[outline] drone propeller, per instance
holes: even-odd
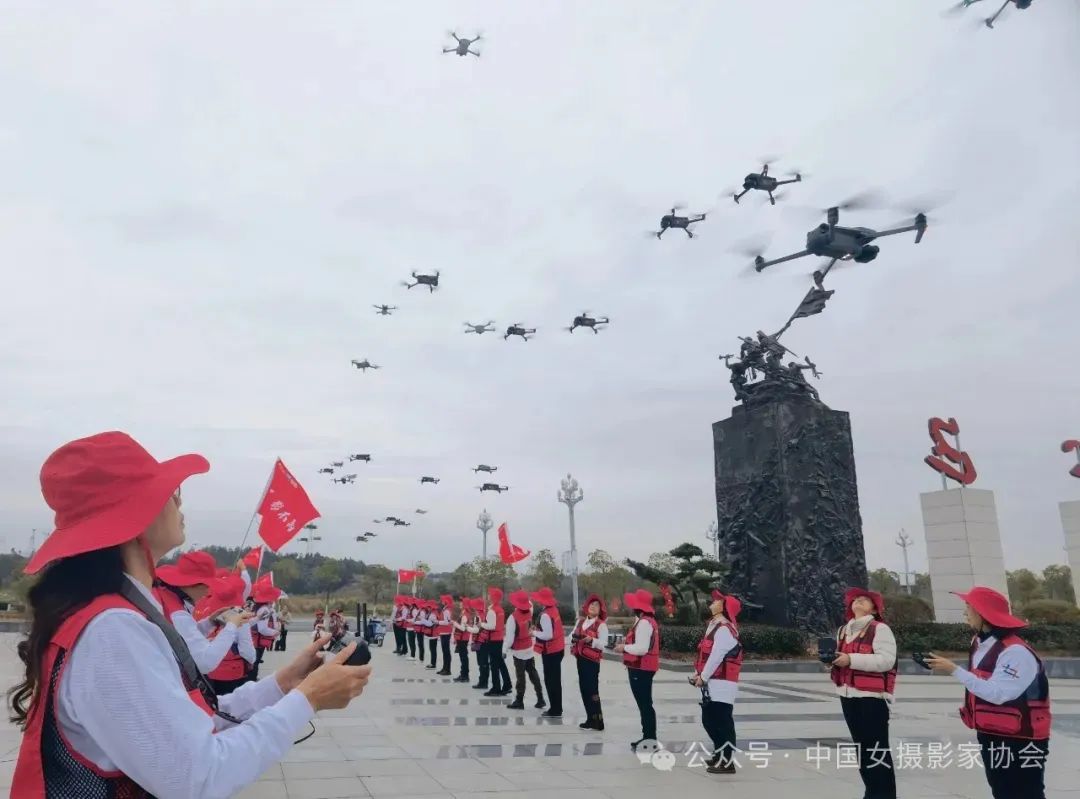
[[[870,189],[859,193],[836,205],[839,210],[865,210],[879,208],[883,205],[883,200],[881,194],[875,190]]]
[[[980,0],[961,0],[961,1],[942,11],[942,16],[954,16],[962,12]],[[981,19],[979,24],[982,24]]]

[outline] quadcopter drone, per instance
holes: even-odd
[[[344,463],[340,461],[336,462],[331,462],[331,467],[338,468],[339,468],[343,467]]]
[[[388,522],[394,522],[401,521],[398,517],[391,515],[390,516],[384,517],[383,521]]]
[[[508,486],[503,486],[493,483],[484,483],[477,488],[482,492],[489,491],[494,491],[501,494],[502,492],[510,490]]]
[[[343,476],[340,478],[333,478],[332,482],[343,484],[350,484],[354,482],[357,476],[356,474],[348,474]]]
[[[480,53],[469,49],[472,44],[482,39],[482,35],[478,33],[473,39],[459,37],[455,32],[448,33],[456,40],[456,47],[443,48],[443,53],[455,53],[459,56],[465,56],[470,54],[480,58]]]
[[[494,466],[490,466],[485,464],[480,464],[473,469],[474,473],[480,472],[491,473],[497,471],[498,467]]]
[[[916,232],[915,243],[920,243],[927,227],[927,216],[921,212],[917,213],[912,224],[880,231],[862,227],[843,227],[838,225],[840,208],[857,207],[853,201],[849,203],[827,209],[827,222],[821,224],[806,234],[806,249],[790,255],[767,261],[760,255],[755,257],[755,269],[759,272],[769,266],[810,255],[832,259],[826,267],[813,273],[815,283],[822,289],[824,277],[839,260],[867,263],[875,259],[879,252],[879,247],[870,243],[881,237],[912,231]]]
[[[334,474],[334,468],[330,467],[319,468],[318,473],[321,474]]]
[[[486,332],[494,332],[496,328],[495,329],[493,320],[486,323],[477,325],[465,321],[465,333],[469,333],[482,334]]]
[[[1031,6],[1032,0],[1005,0],[1002,6],[990,17],[984,20],[986,27],[992,29],[995,23],[999,17],[1011,3],[1015,5],[1018,10],[1025,10]],[[961,11],[982,0],[962,0],[953,7],[951,11]]]
[[[415,282],[411,283],[404,281],[401,283],[408,289],[420,285],[426,285],[429,289],[429,294],[439,287],[439,270],[432,275],[418,274],[415,270],[410,274]]]
[[[394,526],[411,526],[411,523],[400,519],[396,519],[392,522]]]
[[[779,186],[802,181],[801,173],[796,172],[792,178],[780,180],[768,175],[769,165],[764,164],[760,173],[750,173],[743,180],[743,191],[733,195],[734,202],[739,203],[741,197],[752,190],[767,191],[771,205],[777,204],[773,193]]]
[[[372,305],[377,310],[377,314],[387,316],[392,314],[392,311],[397,310],[397,307],[383,304],[381,305]]]
[[[413,512],[420,515],[424,515],[428,513],[428,511],[423,509],[417,509]]]
[[[370,540],[369,535],[374,535],[365,533],[365,534],[356,537],[356,542],[367,542]]]
[[[665,214],[661,219],[660,226],[661,230],[653,232],[658,240],[669,229],[683,229],[689,238],[693,238],[694,235],[690,228],[690,225],[705,220],[707,213],[693,214],[685,216],[680,216],[675,212],[683,206],[673,206],[669,214]]]
[[[351,362],[353,366],[365,372],[368,369],[377,369],[381,368],[380,366],[373,364],[366,358],[362,360],[352,360]]]
[[[360,454],[350,454],[348,460],[352,462],[358,461],[371,462],[371,455],[366,453]]]
[[[609,319],[605,317],[594,318],[588,315],[589,311],[585,311],[581,315],[575,316],[570,327],[566,328],[569,332],[573,333],[576,328],[580,327],[591,328],[595,334],[609,323]]]
[[[512,335],[521,337],[523,340],[528,341],[532,335],[536,333],[536,329],[528,329],[522,326],[521,323],[515,323],[509,326],[508,326],[504,335],[504,340],[507,340]]]
[[[431,484],[438,484],[440,481],[440,479],[436,477],[426,476],[422,476],[419,480],[420,484],[430,483]]]

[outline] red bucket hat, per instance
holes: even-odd
[[[500,604],[503,597],[503,592],[500,588],[492,586],[493,587],[488,587],[487,592],[489,598],[492,604]]]
[[[649,614],[655,615],[653,604],[653,597],[652,593],[645,589],[638,589],[636,592],[624,594],[624,604],[632,610],[637,610]]]
[[[24,572],[33,574],[56,560],[119,545],[135,539],[147,529],[186,478],[209,470],[209,463],[204,457],[189,453],[160,463],[126,433],[107,432],[69,442],[52,453],[46,460],[40,472],[41,491],[46,502],[55,514],[55,528],[27,564]]]
[[[517,609],[521,611],[532,611],[532,603],[527,592],[523,590],[518,590],[509,594],[508,601]]]
[[[715,601],[722,601],[723,605],[723,614],[732,622],[736,621],[738,615],[741,611],[742,605],[741,601],[736,597],[724,594],[718,590],[714,589],[711,593],[711,598]]]
[[[1026,622],[1012,615],[1007,597],[989,587],[975,586],[968,593],[956,592],[951,592],[968,604],[988,623],[992,626],[1004,629],[1019,629],[1027,626]]]
[[[588,606],[594,602],[599,603],[599,611],[598,618],[602,621],[606,620],[607,616],[607,611],[605,603],[599,594],[591,593],[585,600],[581,609],[581,616],[588,617]]]
[[[196,551],[182,554],[176,564],[156,567],[156,575],[162,582],[175,587],[180,588],[203,584],[209,586],[214,580],[218,579],[216,563],[212,555],[203,551]]]
[[[245,585],[241,577],[235,576],[216,578],[210,585],[210,593],[196,605],[193,616],[198,622],[225,608],[238,607],[242,606],[244,602],[243,594],[245,589]]]
[[[453,607],[454,601],[452,595],[447,594],[445,595],[440,595],[440,601],[444,607]]]
[[[531,599],[539,603],[545,607],[557,606],[557,600],[550,587],[544,586],[530,595]]]
[[[872,601],[874,608],[874,614],[879,620],[883,618],[884,610],[884,600],[880,593],[863,588],[853,587],[847,589],[844,599],[845,617],[846,622],[855,617],[851,607],[852,602],[857,598],[864,595]]]

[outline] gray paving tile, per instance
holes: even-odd
[[[343,799],[354,797],[369,797],[370,793],[359,776],[349,777],[311,778],[292,781],[286,780],[286,786],[289,799]]]
[[[446,793],[446,789],[432,777],[424,773],[406,775],[371,777],[363,778],[364,787],[377,799],[381,797],[395,797],[405,794],[419,795],[437,793]]]

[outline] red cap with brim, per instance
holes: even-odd
[[[210,585],[210,593],[196,605],[193,616],[196,621],[200,621],[226,608],[241,607],[244,601],[243,596],[245,585],[242,579],[237,576],[230,576],[222,578],[216,578]]]
[[[850,621],[854,616],[851,606],[853,601],[859,597],[864,596],[870,599],[874,607],[874,614],[877,618],[882,619],[884,612],[884,601],[882,595],[878,592],[863,588],[854,587],[847,589],[844,597],[845,615],[845,620]]]
[[[266,604],[274,602],[281,597],[281,589],[265,584],[255,586],[252,596],[253,601],[257,604]]]
[[[196,551],[182,554],[176,564],[156,567],[156,576],[163,582],[169,585],[180,588],[196,585],[208,585],[217,578],[217,570],[216,563],[212,555],[203,551]]]
[[[645,613],[655,615],[653,604],[653,595],[647,589],[638,589],[636,592],[624,594],[624,604],[632,610],[636,610]]]
[[[488,597],[493,604],[500,604],[503,598],[503,590],[497,587],[489,587],[487,590]]]
[[[513,592],[509,595],[508,600],[516,609],[523,611],[532,611],[532,603],[527,592],[522,590]]]
[[[723,614],[731,621],[735,621],[741,611],[742,605],[741,601],[736,597],[730,595],[726,595],[714,588],[711,593],[711,598],[715,601],[721,601],[723,604]]]
[[[1003,629],[1018,629],[1028,626],[1026,622],[1012,615],[1007,597],[991,588],[980,586],[975,586],[968,593],[956,592],[950,592],[960,598],[969,605],[991,626]]]
[[[31,558],[23,571],[32,575],[56,560],[120,545],[137,538],[150,526],[185,479],[209,471],[209,463],[202,455],[187,454],[160,463],[126,433],[108,432],[71,442],[54,451],[44,463],[40,475],[41,490],[46,502],[55,511],[55,528]]]
[[[544,586],[537,591],[531,594],[531,599],[546,607],[549,607],[557,605],[557,601],[550,587]]]

